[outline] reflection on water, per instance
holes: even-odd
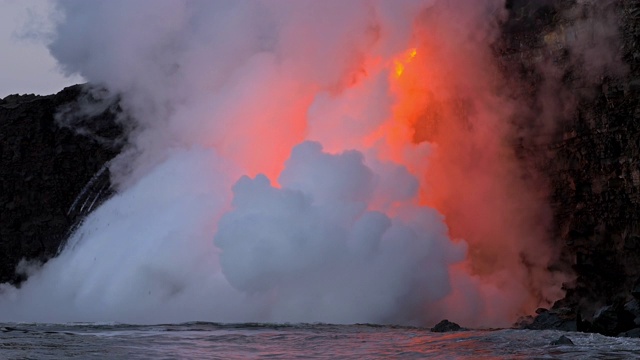
[[[612,338],[595,334],[565,333],[550,331],[503,330],[483,331],[468,331],[452,333],[433,333],[426,329],[388,326],[353,325],[346,326],[328,325],[289,325],[255,324],[227,325],[204,323],[144,326],[113,324],[108,325],[84,324],[59,325],[47,324],[0,324],[0,359],[145,359],[149,358],[160,359],[299,359],[320,358],[327,359],[422,358],[445,359],[621,359],[640,358],[640,339]],[[564,333],[573,340],[574,346],[554,346],[549,343]]]

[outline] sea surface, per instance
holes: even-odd
[[[500,330],[465,331],[449,333],[432,333],[427,329],[389,326],[304,324],[298,325],[246,324],[231,325],[208,323],[186,323],[171,325],[75,324],[0,324],[0,359],[377,359],[627,359],[640,358],[640,339],[606,337],[598,334],[592,334],[504,329]],[[569,337],[576,345],[549,345],[561,335]]]

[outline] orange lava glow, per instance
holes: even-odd
[[[375,130],[364,136],[361,143],[366,148],[374,148],[379,158],[405,165],[420,181],[419,199],[415,202],[437,209],[445,217],[452,239],[464,239],[469,247],[467,260],[455,270],[477,280],[485,298],[504,297],[502,301],[492,300],[485,306],[485,316],[507,312],[509,321],[514,321],[520,316],[532,313],[537,307],[546,305],[560,296],[558,280],[549,278],[545,268],[553,252],[544,241],[547,225],[546,209],[540,191],[531,191],[539,186],[522,180],[522,170],[510,147],[504,142],[509,130],[506,126],[513,104],[494,95],[497,73],[489,53],[474,49],[473,57],[464,49],[448,48],[437,39],[426,36],[416,46],[396,55],[387,64],[391,92],[394,99],[391,116]],[[455,291],[443,303],[445,308],[453,309],[465,306],[465,292]],[[424,145],[429,145],[429,155],[417,150]],[[360,86],[366,81],[360,80],[355,86]],[[376,74],[374,68],[366,74]]]
[[[314,95],[318,87],[312,89],[295,83],[297,69],[287,69],[289,82],[276,104],[268,101],[252,107],[260,110],[255,113],[247,109],[236,109],[238,122],[230,123],[235,132],[222,141],[222,151],[248,165],[248,174],[265,173],[275,183],[292,146],[305,139],[320,141],[325,151],[333,153],[355,148],[365,154],[374,153],[378,161],[389,161],[405,166],[419,181],[418,195],[412,203],[432,207],[444,216],[451,238],[455,241],[464,240],[468,246],[467,260],[453,269],[452,292],[442,303],[442,307],[455,315],[455,309],[474,306],[465,303],[471,295],[485,302],[484,308],[476,310],[479,318],[507,316],[496,320],[496,325],[504,325],[560,297],[558,279],[549,276],[547,267],[553,255],[551,247],[544,241],[549,221],[543,195],[543,186],[528,180],[507,139],[511,130],[508,125],[515,106],[507,97],[499,96],[502,80],[489,47],[481,43],[469,43],[467,38],[455,38],[456,28],[445,16],[437,19],[442,23],[429,25],[445,29],[437,36],[417,26],[412,46],[387,58],[379,53],[363,54],[343,79],[331,83],[320,102]],[[372,111],[384,97],[376,97],[376,86],[382,76],[391,101],[389,114]],[[250,137],[242,124],[243,118],[266,119],[250,130]],[[394,212],[395,204],[379,204],[375,210]],[[235,153],[236,148],[261,149],[259,153]],[[373,122],[362,119],[384,115],[383,121]],[[475,289],[473,295],[465,290],[465,282]],[[267,87],[273,79],[252,85]],[[300,100],[295,101],[286,95],[296,94]],[[238,139],[256,146],[237,144]],[[313,122],[315,115],[323,120]]]
[[[412,48],[408,50],[404,53],[404,58],[403,58],[399,60],[394,60],[395,68],[395,73],[397,77],[401,77],[404,72],[405,68],[405,65],[410,62],[416,57],[417,53],[417,49],[416,48]]]

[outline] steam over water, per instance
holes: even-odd
[[[49,49],[66,72],[78,74],[120,96],[122,108],[134,118],[127,148],[110,167],[118,193],[90,214],[59,256],[38,269],[19,290],[4,284],[0,289],[0,321],[165,323],[183,321],[373,323],[429,325],[445,317],[470,326],[502,326],[562,296],[559,287],[566,276],[546,270],[555,253],[546,240],[547,211],[543,186],[515,159],[508,140],[512,130],[509,119],[522,106],[505,94],[505,84],[490,48],[499,35],[498,24],[506,17],[503,1],[372,0],[164,1],[58,1],[57,26]]]

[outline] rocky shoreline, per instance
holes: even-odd
[[[550,309],[539,309],[536,316],[522,319],[516,326],[522,328],[593,332],[616,336],[640,337],[640,49],[640,4],[629,0],[593,2],[508,0],[511,15],[502,26],[502,39],[495,49],[504,71],[514,81],[515,95],[532,105],[529,112],[524,111],[514,122],[528,137],[514,137],[514,147],[523,161],[536,167],[548,180],[554,223],[550,237],[562,251],[555,267],[575,273],[575,281],[565,285],[566,296]],[[12,95],[0,100],[0,283],[20,284],[28,275],[30,262],[43,262],[55,255],[68,234],[88,212],[112,193],[107,164],[124,147],[123,115],[117,100],[87,85],[77,85],[50,96]],[[578,57],[576,41],[598,21],[613,25],[602,14],[618,18],[619,43],[614,43],[618,55],[612,61],[622,65],[623,70],[605,67],[593,70],[590,58]],[[549,85],[558,91],[558,100],[573,104],[548,116],[554,127],[528,128],[530,121],[548,102]],[[83,115],[69,117],[63,122],[55,115],[66,112]],[[591,56],[606,56],[601,53],[587,53]]]

